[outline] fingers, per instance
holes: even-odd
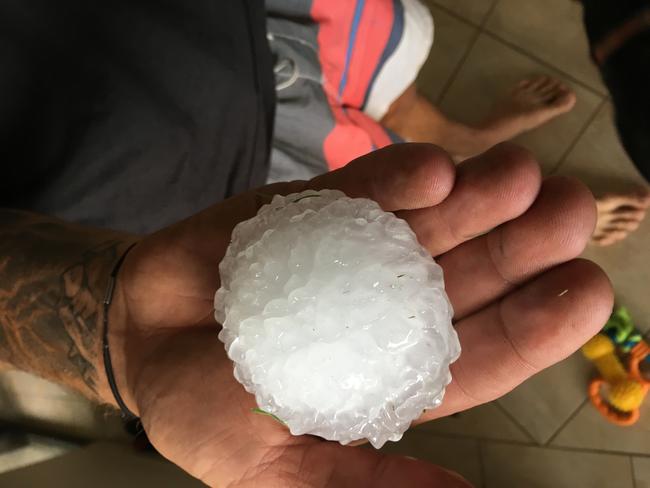
[[[535,199],[540,188],[541,178],[539,167],[528,152],[512,144],[500,144],[482,155],[464,162],[458,167],[455,185],[448,197],[438,205],[430,208],[398,212],[398,216],[405,218],[424,245],[434,257],[525,212]]]
[[[577,180],[561,177],[552,177],[544,182],[538,198],[525,214],[500,226],[489,233],[459,246],[439,257],[438,262],[444,269],[446,290],[454,307],[457,319],[479,309],[542,271],[560,263],[577,257],[585,247],[593,231],[596,215],[594,200],[588,189]]]
[[[364,197],[374,199],[384,210],[412,209],[436,205],[447,197],[454,185],[455,173],[454,164],[443,150],[431,144],[397,144],[368,154],[353,161],[344,167],[317,177],[310,181],[296,181],[269,185],[235,196],[212,207],[181,223],[185,231],[177,233],[194,236],[201,235],[202,239],[192,242],[191,252],[206,256],[215,256],[224,251],[229,242],[232,229],[240,222],[254,217],[261,206],[271,201],[273,195],[294,193],[309,189],[338,189],[352,197]]]
[[[430,420],[492,400],[506,393],[532,375],[564,358],[576,350],[602,327],[611,313],[613,305],[613,293],[609,280],[599,267],[587,260],[573,260],[549,271],[492,305],[462,320],[456,324],[463,352],[451,369],[453,378],[441,407],[426,413],[424,418]]]
[[[339,189],[351,197],[365,197],[377,201],[384,210],[390,211],[425,208],[438,204],[448,196],[454,185],[455,171],[453,163],[446,152],[436,146],[429,144],[412,144],[393,145],[358,158],[343,168],[316,177],[307,185],[311,189]]]

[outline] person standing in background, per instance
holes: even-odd
[[[396,142],[429,142],[444,148],[459,162],[474,156],[499,143],[536,128],[572,109],[576,101],[574,93],[560,81],[545,75],[523,80],[494,105],[492,112],[479,124],[472,126],[450,119],[418,92],[414,82],[428,55],[434,39],[434,22],[428,9],[418,0],[371,0],[351,2],[333,2],[326,0],[266,0],[268,38],[274,55],[277,99],[276,121],[271,158],[270,182],[312,177],[329,169],[335,169],[363,154]],[[624,237],[637,228],[650,204],[650,192],[634,190],[625,194],[605,195],[597,198],[599,217],[596,231],[591,242],[597,245],[608,245]]]

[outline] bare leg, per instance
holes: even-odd
[[[483,152],[497,143],[510,139],[521,133],[537,127],[557,116],[570,110],[575,105],[575,96],[570,89],[558,81],[542,75],[542,77],[521,81],[493,110],[485,120],[476,126],[470,126],[449,119],[425,98],[419,95],[413,84],[393,103],[388,112],[380,122],[408,141],[417,142],[430,142],[445,148],[458,161]]]
[[[607,246],[626,238],[630,233],[637,229],[644,218],[647,210],[650,206],[650,193],[647,189],[636,193],[624,194],[609,194],[597,199],[598,218],[597,225],[591,240],[594,245]]]

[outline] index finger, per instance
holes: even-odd
[[[275,194],[285,195],[309,189],[337,189],[352,197],[363,197],[375,200],[385,211],[392,211],[424,208],[437,205],[449,195],[454,185],[455,167],[448,154],[438,147],[430,144],[407,143],[389,146],[356,159],[343,168],[321,175],[309,181],[297,181],[277,183],[261,187],[233,197],[213,206],[182,222],[185,232],[178,234],[188,236],[201,236],[201,239],[192,238],[192,242],[186,246],[195,253],[209,257],[226,251],[233,228],[240,222],[254,217],[262,205],[269,203]]]
[[[307,188],[316,189],[337,189],[352,197],[363,197],[373,199],[386,211],[409,210],[427,208],[438,204],[444,200],[452,190],[455,179],[455,166],[446,152],[433,144],[404,143],[392,145],[356,159],[343,168],[321,175],[313,179],[307,184]]]

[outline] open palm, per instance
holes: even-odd
[[[123,353],[117,361],[119,385],[129,406],[140,415],[150,440],[164,456],[213,487],[354,487],[467,486],[465,481],[441,468],[420,461],[327,442],[311,436],[294,437],[276,420],[251,412],[256,402],[235,379],[212,316],[214,294],[219,285],[218,264],[228,245],[234,225],[252,216],[274,194],[326,188],[338,188],[352,197],[369,197],[407,221],[444,270],[447,291],[455,310],[455,325],[464,352],[451,369],[453,378],[441,407],[425,413],[420,422],[446,415],[498,398],[527,378],[572,353],[603,325],[612,307],[612,291],[605,274],[593,263],[575,259],[586,245],[595,224],[595,204],[588,190],[577,181],[561,178],[541,179],[539,168],[529,154],[513,145],[501,145],[454,168],[447,155],[435,146],[420,144],[396,145],[358,159],[342,169],[318,177],[311,181],[271,185],[231,198],[195,216],[142,240],[128,256],[120,273],[111,320],[111,340]]]

